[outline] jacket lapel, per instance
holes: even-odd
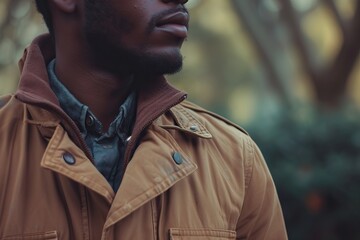
[[[107,222],[105,224],[105,228],[108,228],[124,218],[132,212],[164,192],[177,183],[197,170],[197,165],[188,158],[175,141],[167,132],[159,127],[152,125],[147,132],[146,136],[142,140],[127,168],[122,182],[109,213]],[[177,161],[174,160],[174,153],[177,158]]]
[[[58,125],[55,130],[46,149],[41,162],[41,166],[56,172],[69,178],[85,186],[101,195],[111,204],[114,198],[114,192],[106,180],[99,172],[81,149],[74,144],[62,126]]]

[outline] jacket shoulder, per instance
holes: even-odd
[[[217,122],[221,122],[225,124],[235,128],[244,134],[248,136],[249,136],[248,132],[243,128],[229,120],[215,113],[205,109],[193,103],[188,101],[185,101],[180,104],[180,105],[186,109],[190,110],[191,111],[195,114],[203,117],[206,119],[211,119]]]
[[[211,141],[204,145],[210,149],[216,149],[219,153],[219,157],[215,159],[222,161],[222,165],[229,166],[234,175],[238,175],[239,169],[242,169],[244,178],[244,185],[248,186],[250,182],[253,168],[254,162],[263,160],[261,154],[257,154],[257,146],[250,136],[243,128],[228,120],[212,112],[200,107],[193,103],[186,101],[178,105],[174,111],[185,112],[185,114],[188,119],[194,118],[199,125],[200,123],[200,132],[208,131]]]

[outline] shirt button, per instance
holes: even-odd
[[[94,125],[95,121],[94,117],[90,115],[89,114],[86,118],[85,122],[87,127],[90,127]]]
[[[173,159],[177,165],[179,165],[183,163],[183,159],[182,155],[178,152],[174,152],[172,158],[173,156]]]
[[[74,157],[71,153],[67,152],[66,151],[63,155],[63,158],[66,163],[70,165],[74,165],[76,162],[76,161]]]

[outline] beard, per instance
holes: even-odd
[[[115,12],[107,0],[86,0],[85,3],[86,12],[85,17],[85,35],[93,62],[98,66],[108,71],[121,75],[154,76],[168,74],[173,74],[181,70],[183,63],[183,58],[179,49],[175,49],[170,53],[152,53],[146,45],[142,45],[134,47],[130,47],[119,43],[119,39],[131,33],[133,25],[129,20]],[[151,33],[155,27],[156,20],[162,16],[154,16],[148,24],[146,31],[147,35]]]

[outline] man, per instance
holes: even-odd
[[[160,239],[266,239],[281,240],[287,238],[280,206],[274,185],[261,153],[245,131],[230,122],[191,103],[185,101],[186,95],[168,84],[162,75],[174,73],[181,68],[182,60],[180,49],[187,35],[189,15],[185,7],[186,0],[36,0],[38,9],[42,13],[51,34],[40,36],[27,48],[20,62],[21,76],[19,87],[15,94],[0,99],[0,239]]]

